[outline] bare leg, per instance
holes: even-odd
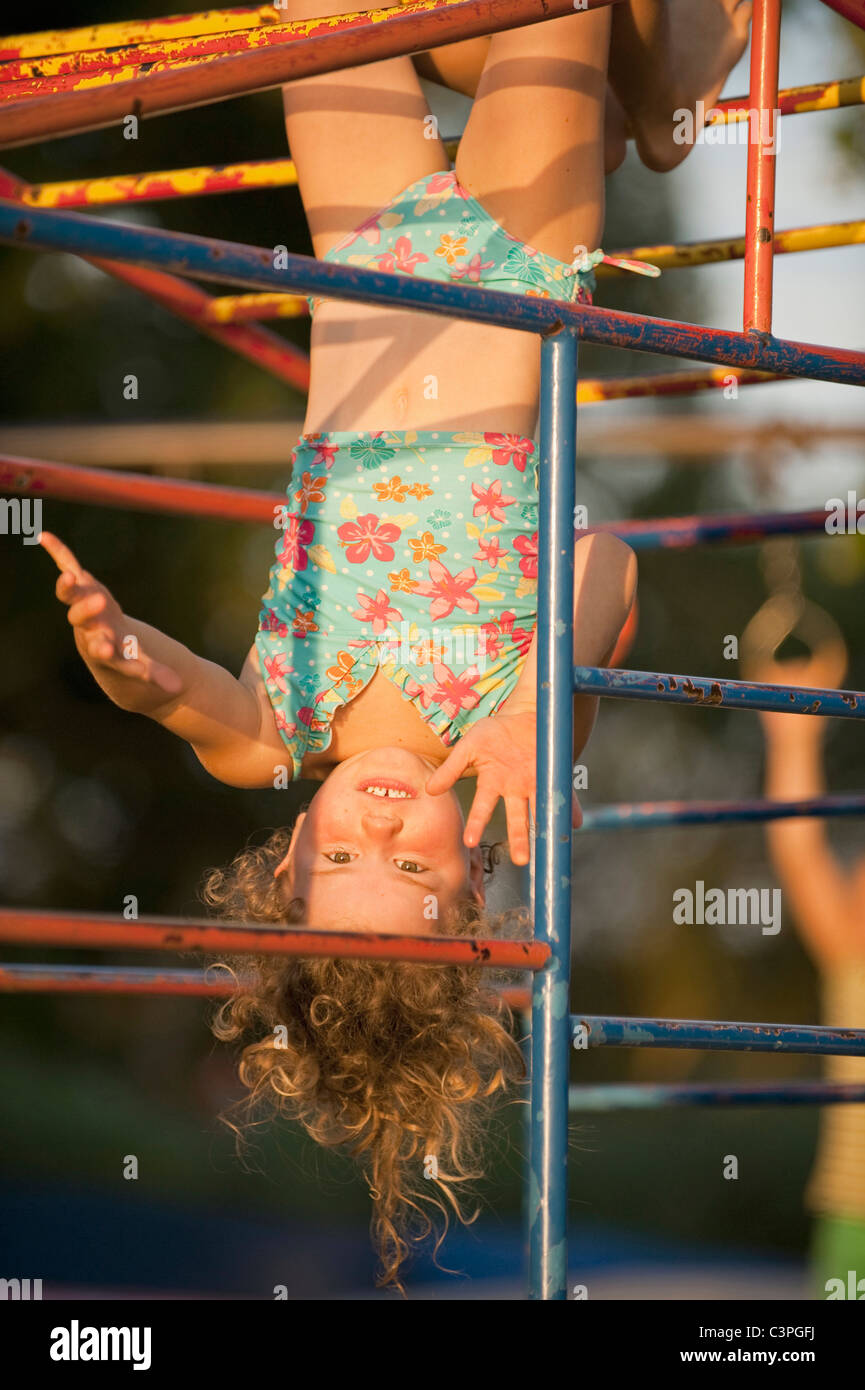
[[[551,256],[570,264],[581,245],[592,249],[599,244],[603,225],[604,126],[610,22],[607,9],[573,15],[494,35],[455,166],[459,180],[509,232]]]
[[[674,111],[695,110],[698,99],[709,109],[716,102],[729,73],[746,48],[753,0],[629,0],[614,7],[610,69],[610,81],[624,109],[643,164],[658,172],[669,171],[685,158],[690,146],[673,142]]]

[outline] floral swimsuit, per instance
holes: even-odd
[[[537,441],[504,432],[382,431],[372,433],[332,432],[301,436],[292,454],[293,469],[269,588],[264,596],[256,647],[278,728],[292,756],[294,779],[300,778],[304,754],[328,748],[334,711],[358,695],[379,668],[447,745],[455,742],[474,720],[494,713],[514,690],[536,626],[538,495]],[[430,279],[470,283],[510,292],[588,303],[600,250],[570,268],[512,237],[459,184],[451,171],[420,179],[330,251],[326,259]]]

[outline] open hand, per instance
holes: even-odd
[[[129,621],[108,589],[82,568],[72,551],[55,535],[43,531],[38,539],[61,571],[55,590],[57,598],[69,608],[68,619],[73,628],[79,652],[90,668],[106,668],[123,676],[153,685],[169,695],[178,694],[183,686],[178,674],[168,667],[151,659],[140,648],[138,638],[128,632]]]
[[[463,837],[466,847],[477,846],[500,798],[505,801],[509,847],[512,860],[517,865],[529,864],[530,857],[530,839],[528,813],[535,814],[536,768],[536,716],[533,709],[522,713],[500,714],[479,720],[472,725],[428,781],[425,791],[434,796],[452,788],[461,776],[475,775],[477,779],[477,787]],[[582,817],[578,802],[573,797],[574,826],[581,824]]]

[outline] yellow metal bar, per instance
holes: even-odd
[[[62,30],[52,30],[0,38],[0,59],[22,59],[57,54],[65,54],[103,48],[133,45],[139,43],[223,33],[285,23],[285,10],[271,5],[263,5],[149,19],[123,21]]]
[[[285,158],[218,166],[205,166],[140,174],[63,181],[30,185],[22,199],[28,206],[39,208],[64,208],[162,199],[293,185],[298,181],[293,160]]]
[[[781,90],[778,97],[779,108],[784,116],[865,104],[865,75],[790,88]],[[747,95],[719,101],[707,116],[706,124],[738,124],[748,119],[750,102]]]
[[[635,259],[651,262],[664,270],[739,259],[743,259],[745,244],[744,236],[681,244],[661,244],[631,247],[611,253],[617,257]],[[865,243],[865,221],[856,220],[842,223],[817,225],[783,230],[775,234],[775,254],[785,254]],[[598,278],[626,273],[615,267],[602,264],[595,268],[595,274]]]
[[[242,321],[251,319],[290,318],[305,316],[309,313],[306,298],[293,295],[277,293],[261,293],[232,296],[219,296],[212,300],[206,318],[211,321],[225,323]]]
[[[579,405],[597,404],[605,401],[659,396],[692,394],[715,389],[727,389],[735,383],[736,387],[782,380],[786,378],[763,372],[719,366],[710,368],[688,369],[629,377],[600,378],[580,381],[577,390],[577,401]]]

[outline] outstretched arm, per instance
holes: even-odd
[[[854,875],[849,874],[832,851],[824,819],[777,820],[767,823],[766,834],[769,853],[783,889],[788,896],[803,940],[818,965],[827,967],[850,954],[850,946],[856,937],[865,945],[865,932],[857,926],[861,908]],[[761,713],[766,742],[765,792],[770,799],[787,800],[811,798],[825,793],[823,749],[827,720],[814,716]],[[808,661],[772,663],[761,668],[758,678],[771,683],[823,687],[836,685],[844,673],[824,669],[816,657]]]
[[[253,650],[248,657],[239,680],[217,664],[207,661],[153,627],[125,615],[109,590],[81,566],[72,551],[54,535],[42,532],[41,543],[61,571],[56,587],[57,598],[68,606],[77,649],[100,688],[120,708],[148,716],[191,744],[202,765],[215,777],[235,787],[272,786],[276,764],[290,761],[274,723]]]

